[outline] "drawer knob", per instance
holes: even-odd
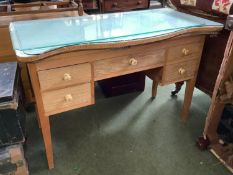
[[[71,80],[72,79],[70,74],[69,73],[65,73],[63,77],[64,80],[67,81]]]
[[[66,96],[64,97],[66,102],[69,102],[73,100],[73,98],[71,94],[66,94],[68,95],[64,95]]]
[[[129,64],[133,66],[137,65],[138,61],[134,58],[132,58],[129,60]]]
[[[116,3],[115,1],[112,6],[115,7],[119,6],[118,5],[117,1]]]
[[[186,71],[186,70],[182,68],[181,67],[178,71],[180,75],[183,75]]]
[[[189,49],[183,48],[182,51],[183,55],[187,56],[190,52]]]

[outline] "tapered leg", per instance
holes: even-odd
[[[28,64],[28,68],[30,75],[32,85],[36,101],[36,107],[39,120],[38,120],[41,126],[42,134],[43,136],[46,153],[48,164],[49,169],[55,168],[54,167],[53,154],[51,136],[50,125],[49,120],[49,116],[46,116],[44,111],[41,93],[39,87],[40,87],[39,82],[37,75],[36,65],[34,64]]]
[[[155,98],[157,94],[157,88],[161,79],[162,70],[161,68],[157,68],[157,69],[150,70],[146,72],[146,75],[153,81],[152,88],[152,98]]]
[[[160,81],[154,80],[153,79],[152,92],[152,98],[155,98],[157,94],[157,90],[159,82]]]
[[[44,119],[42,120],[41,121],[41,128],[44,141],[45,148],[46,152],[47,162],[48,160],[48,165],[49,169],[50,169],[54,168],[53,153],[52,147],[51,134],[50,128],[49,117],[44,115],[41,115],[43,116],[39,116]]]
[[[191,105],[192,98],[195,85],[196,79],[197,78],[194,78],[186,81],[186,85],[185,94],[183,107],[181,116],[183,121],[186,121],[188,117],[190,105]]]

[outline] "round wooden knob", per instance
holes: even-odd
[[[185,56],[189,54],[190,53],[189,49],[183,48],[182,51],[183,55],[185,55]]]
[[[132,58],[129,60],[129,64],[133,66],[137,65],[138,61],[134,58]]]
[[[115,1],[113,4],[113,7],[117,7],[118,5],[117,1],[116,3]]]
[[[142,1],[137,1],[137,5],[141,5],[142,3]]]
[[[183,75],[186,71],[186,70],[182,68],[181,67],[178,71],[180,75]]]
[[[66,94],[68,95],[64,95],[66,96],[64,97],[66,102],[69,102],[73,100],[73,98],[71,94]]]
[[[64,80],[67,81],[71,80],[72,79],[70,74],[69,73],[65,73],[63,77]]]

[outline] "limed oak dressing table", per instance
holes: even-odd
[[[90,105],[95,103],[94,89],[94,82],[108,78],[140,71],[147,71],[147,75],[153,79],[153,96],[155,96],[158,83],[162,85],[178,82],[183,80],[187,82],[182,115],[182,120],[186,120],[191,102],[195,82],[206,34],[219,31],[223,28],[222,24],[185,14],[169,9],[161,9],[157,10],[149,10],[99,15],[79,17],[72,17],[32,21],[16,22],[11,23],[10,30],[13,45],[19,62],[27,62],[32,85],[34,91],[38,116],[38,120],[41,127],[45,145],[48,164],[50,169],[54,167],[52,146],[50,129],[49,116],[73,109]]]

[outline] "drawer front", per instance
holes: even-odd
[[[42,93],[42,96],[45,113],[48,115],[50,115],[70,110],[76,108],[86,106],[92,104],[93,104],[91,89],[92,88],[91,83],[87,83],[81,85],[68,87],[66,88]]]
[[[140,54],[130,55],[119,57],[112,58],[100,60],[94,62],[94,76],[95,80],[100,80],[100,79],[122,75],[127,73],[131,73],[151,68],[159,67],[163,65],[165,61],[165,50],[156,50],[158,51],[153,51],[147,52],[144,54]]]
[[[173,83],[178,82],[184,80],[186,80],[195,76],[198,70],[199,62],[199,60],[189,60],[191,61],[186,61],[181,63],[177,63],[168,65],[167,64],[164,68],[162,79],[162,84]]]
[[[64,67],[46,70],[40,71],[38,73],[39,80],[40,82],[40,89],[43,91],[47,90],[56,89],[72,85],[79,84],[83,83],[90,82],[91,78],[91,65],[88,63],[84,63],[86,64],[82,64]]]
[[[137,1],[133,0],[106,0],[104,1],[104,5],[103,9],[105,12],[108,11],[121,11],[143,8],[147,8],[148,6],[148,0],[135,0]]]
[[[171,61],[176,61],[183,60],[200,59],[202,53],[203,45],[204,41],[199,43],[200,42],[186,44],[180,45],[173,47],[169,48],[168,51],[168,60]]]

